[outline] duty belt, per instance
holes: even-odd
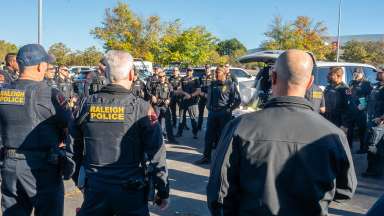
[[[22,160],[29,159],[47,159],[49,155],[49,152],[33,151],[29,151],[14,149],[5,149],[4,154],[5,158],[9,158]]]

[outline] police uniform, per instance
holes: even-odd
[[[155,181],[155,186],[161,199],[168,198],[169,194],[165,153],[165,147],[163,143],[161,132],[155,113],[149,113],[150,104],[142,99],[133,95],[130,90],[116,84],[109,84],[96,93],[83,100],[77,122],[77,127],[75,137],[75,157],[78,164],[84,166],[86,174],[86,179],[84,199],[79,215],[103,216],[108,215],[149,215],[147,203],[148,197],[145,164],[149,160]]]
[[[148,93],[149,98],[151,98],[153,95],[154,97],[153,93],[155,90],[155,88],[159,82],[159,79],[157,75],[156,74],[152,74],[154,75],[148,77],[146,83],[146,89]]]
[[[198,115],[198,129],[201,130],[203,122],[204,116],[204,112],[207,102],[207,98],[203,96],[201,96],[199,100],[198,107],[199,114]],[[200,84],[201,82],[201,90],[203,93],[207,93],[210,85],[213,80],[211,75],[204,75],[201,79]]]
[[[350,107],[352,115],[351,121],[348,128],[348,135],[347,135],[350,145],[352,145],[354,136],[355,126],[357,126],[359,139],[360,143],[360,152],[367,152],[367,147],[365,141],[365,136],[367,124],[367,114],[366,110],[368,98],[372,89],[370,81],[365,80],[352,80],[350,84],[351,94],[351,102]]]
[[[49,78],[50,79],[46,78],[44,80],[48,86],[54,88],[58,89],[58,87],[55,79],[51,78],[53,79]]]
[[[373,120],[376,118],[382,117],[384,114],[384,84],[383,84],[379,82],[374,85],[370,95],[369,94],[367,111],[368,119],[368,126],[369,128],[377,126],[377,125]],[[366,172],[362,175],[371,176],[379,176],[383,175],[384,163],[384,158],[381,156],[372,152],[368,151],[367,157],[368,161],[368,166]]]
[[[108,83],[106,77],[102,75],[101,75],[97,72],[92,72],[92,79],[90,83],[89,84],[89,95],[91,95],[97,92],[104,86]]]
[[[198,131],[196,117],[197,109],[198,109],[197,105],[199,98],[198,96],[194,96],[189,99],[183,99],[181,103],[182,113],[182,121],[178,128],[177,136],[182,136],[182,133],[185,126],[186,128],[186,117],[187,111],[190,118],[192,127],[192,132],[194,136],[194,138],[197,138],[197,135]],[[181,81],[182,83],[182,90],[187,93],[190,94],[194,93],[201,86],[200,83],[199,79],[194,77],[183,77]]]
[[[145,83],[140,79],[138,78],[133,82],[132,87],[132,93],[136,96],[141,98],[145,100],[148,100],[148,94],[146,90]]]
[[[322,89],[318,86],[316,84],[312,84],[311,88],[306,91],[306,93],[305,98],[311,102],[315,111],[319,113],[320,113],[320,109],[321,107],[325,107],[325,101]]]
[[[44,82],[39,82],[27,80],[18,80],[6,89],[0,89],[0,111],[2,146],[5,155],[4,162],[2,169],[2,201],[3,215],[30,215],[34,207],[36,213],[42,215],[63,215],[64,193],[64,188],[62,178],[60,174],[58,160],[53,153],[58,149],[59,143],[63,142],[65,138],[64,132],[71,120],[71,113],[66,103],[65,97],[57,90],[50,87]],[[71,155],[71,143],[66,141],[66,148],[69,158]]]
[[[180,96],[175,94],[175,92],[181,88],[181,76],[175,77],[172,75],[169,80],[169,84],[172,86],[171,99],[170,104],[169,106],[171,111],[172,123],[173,127],[176,127],[177,118],[177,114],[176,111],[178,105],[179,107],[179,114],[181,109],[180,106],[181,98]]]
[[[170,83],[164,82],[166,83],[160,83],[160,82],[154,87],[155,89],[154,95],[158,101],[154,104],[153,104],[157,114],[160,125],[162,125],[162,121],[164,118],[165,122],[165,127],[168,141],[171,142],[176,142],[173,134],[171,118],[171,112],[169,106],[166,101],[170,102],[170,97],[172,89],[172,86],[168,84]]]
[[[10,84],[11,83],[17,80],[18,79],[18,75],[14,70],[13,72],[10,68],[6,67],[2,70],[0,70],[0,74],[1,72],[4,76],[4,83]]]
[[[351,100],[350,96],[351,94],[350,90],[346,84],[342,83],[335,85],[328,85],[324,91],[325,104],[326,110],[324,114],[325,118],[332,122],[334,124],[339,127],[344,126],[342,127],[348,128],[350,121],[352,117],[349,104],[350,104]]]
[[[343,200],[352,198],[357,186],[357,181],[352,158],[348,145],[346,137],[343,132],[313,110],[309,101],[299,97],[276,97],[267,102],[263,110],[243,115],[229,122],[223,131],[217,151],[214,163],[212,165],[207,190],[207,200],[208,206],[213,216],[225,216],[240,215],[244,216],[265,215],[290,215],[299,216],[328,215],[329,204],[334,200]]]
[[[63,79],[59,77],[56,79],[57,87],[62,93],[63,93],[66,98],[71,98],[76,95],[75,94],[72,81],[69,79]]]
[[[216,146],[220,138],[221,133],[226,124],[231,120],[232,116],[232,110],[236,109],[240,105],[241,101],[240,95],[234,83],[229,80],[224,81],[213,81],[211,85],[207,88],[207,107],[208,111],[207,126],[205,137],[205,143],[204,156],[200,163],[206,163],[210,162],[212,149],[215,145]]]

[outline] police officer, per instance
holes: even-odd
[[[178,131],[176,136],[182,136],[183,129],[186,127],[186,117],[187,111],[190,118],[192,127],[193,138],[197,140],[197,135],[198,131],[196,117],[197,109],[198,109],[197,105],[199,97],[198,97],[201,93],[200,85],[201,86],[199,79],[195,77],[193,77],[193,72],[192,68],[188,68],[187,71],[187,76],[183,77],[181,81],[182,83],[182,94],[184,95],[183,99],[181,103],[181,108],[183,109],[182,114],[182,121],[180,125],[179,123]]]
[[[322,114],[325,113],[325,102],[324,95],[322,90],[319,86],[314,83],[312,85],[306,92],[305,98],[311,102],[315,111]]]
[[[332,67],[328,74],[328,80],[329,84],[324,91],[325,103],[326,109],[324,114],[325,118],[329,120],[338,127],[340,127],[346,134],[347,132],[351,117],[350,107],[349,105],[351,101],[350,100],[351,91],[345,83],[343,83],[343,75],[344,73],[342,67]]]
[[[145,100],[149,100],[149,98],[147,90],[144,82],[140,79],[136,70],[134,70],[134,77],[132,91],[134,95],[141,98]]]
[[[151,93],[153,93],[155,88],[158,84],[159,83],[158,74],[161,69],[159,66],[155,66],[153,72],[152,76],[149,76],[146,81],[146,85],[147,91],[149,95],[149,97],[151,101],[155,100],[155,96]]]
[[[107,84],[108,84],[105,74],[104,70],[105,66],[105,60],[103,59],[101,59],[99,63],[98,69],[95,71],[91,72],[90,77],[89,75],[90,80],[89,87],[89,93],[90,95],[95,93],[99,91],[101,88]]]
[[[76,161],[84,166],[86,174],[86,181],[84,193],[84,201],[78,215],[82,216],[87,215],[97,216],[114,215],[128,215],[149,216],[147,203],[151,193],[147,193],[153,186],[158,190],[153,201],[161,208],[166,208],[168,201],[169,191],[165,153],[165,148],[155,112],[149,103],[133,95],[130,90],[133,80],[133,58],[128,52],[111,50],[105,56],[107,62],[106,73],[111,82],[97,93],[91,95],[82,102],[81,110],[77,119],[77,127],[74,131],[75,140],[75,155]]]
[[[215,146],[213,145],[218,143],[222,130],[227,123],[231,120],[232,116],[232,110],[236,109],[240,105],[241,101],[240,95],[235,85],[232,81],[226,79],[225,69],[222,67],[217,67],[215,72],[216,80],[212,82],[208,88],[206,93],[204,93],[207,98],[208,104],[207,102],[208,115],[207,124],[207,128],[205,136],[205,146],[203,158],[195,162],[198,164],[203,164],[210,163],[212,148]]]
[[[0,116],[2,141],[1,146],[4,157],[4,163],[2,169],[2,210],[4,216],[25,215],[31,215],[33,208],[36,215],[46,215],[59,216],[63,215],[64,193],[64,187],[62,179],[62,173],[65,179],[69,179],[74,171],[74,165],[70,160],[72,146],[71,142],[65,142],[69,125],[72,117],[64,96],[57,90],[48,86],[43,80],[46,71],[51,60],[42,46],[37,44],[29,44],[20,48],[16,58],[21,70],[19,79],[9,86],[0,90]]]
[[[169,78],[169,82],[172,87],[170,106],[171,113],[172,119],[172,126],[175,127],[176,127],[177,117],[177,107],[179,107],[179,115],[181,110],[180,105],[182,97],[182,93],[180,93],[181,91],[181,79],[180,72],[178,67],[174,67],[172,76]]]
[[[62,65],[58,67],[58,70],[56,78],[57,88],[63,93],[66,98],[68,98],[68,102],[69,106],[73,109],[76,109],[78,102],[79,97],[75,92],[75,85],[70,77],[70,74],[68,68]]]
[[[5,83],[9,83],[13,82],[18,79],[19,73],[19,67],[16,58],[16,53],[8,53],[5,57],[5,69],[4,67],[2,71],[0,71],[3,75],[5,79]]]
[[[200,79],[202,95],[200,97],[198,104],[198,110],[199,114],[198,119],[198,130],[201,130],[203,123],[204,115],[204,111],[207,103],[207,99],[205,96],[207,92],[208,88],[213,80],[213,76],[211,74],[211,70],[209,65],[206,65],[205,68],[205,73]],[[227,78],[227,73],[226,76]]]
[[[154,93],[153,94],[156,98],[154,102],[153,100],[153,105],[156,111],[160,125],[162,125],[162,121],[164,118],[165,123],[166,135],[169,142],[172,143],[177,144],[177,142],[174,137],[172,128],[171,117],[171,112],[169,107],[170,101],[170,97],[172,89],[172,86],[167,82],[165,73],[160,69],[157,74],[159,80],[158,84],[154,87],[155,89]]]
[[[377,73],[377,80],[378,82],[374,85],[368,100],[367,114],[368,114],[368,128],[379,126],[384,123],[384,72],[381,68]],[[363,173],[363,176],[368,177],[379,177],[383,175],[384,160],[383,157],[376,153],[368,151],[367,157],[368,161],[368,166],[366,172]]]
[[[312,73],[313,65],[311,57],[306,52],[297,50],[288,50],[279,56],[276,63],[276,71],[272,71],[272,91],[274,97],[266,103],[263,110],[243,115],[228,123],[222,133],[215,160],[211,168],[211,173],[207,189],[207,200],[208,206],[213,216],[251,215],[290,215],[299,216],[328,215],[329,204],[334,200],[342,200],[351,198],[357,186],[356,176],[352,159],[345,134],[339,129],[314,111],[310,103],[304,97],[306,90],[313,81]]]
[[[349,123],[347,139],[348,137],[348,142],[352,145],[354,136],[355,126],[357,126],[359,140],[360,142],[360,150],[356,153],[366,153],[368,147],[365,141],[365,136],[367,124],[367,115],[366,111],[368,98],[372,89],[371,84],[368,80],[365,79],[363,70],[360,66],[354,70],[353,76],[353,80],[349,84],[351,91],[351,100],[350,107],[352,115],[350,125]]]
[[[48,68],[45,73],[44,78],[44,79],[48,86],[53,87],[51,88],[56,88],[57,90],[57,85],[55,77],[56,77],[56,67],[53,66],[55,65],[48,64]]]

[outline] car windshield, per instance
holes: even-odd
[[[250,77],[247,73],[242,70],[238,69],[230,69],[230,73],[234,76],[238,78],[248,78]]]
[[[324,87],[328,85],[328,81],[327,77],[330,69],[330,67],[315,67],[313,72],[314,78],[314,82],[319,86],[324,86]]]

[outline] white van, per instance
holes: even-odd
[[[355,68],[359,67],[363,68],[364,73],[367,79],[372,83],[376,82],[376,74],[377,70],[374,66],[367,64],[356,63],[340,62],[333,62],[317,61],[313,73],[315,80],[316,84],[323,88],[328,84],[327,76],[329,71],[331,67],[342,67],[344,71],[344,76],[343,81],[347,84],[349,84],[353,77],[353,72]],[[241,57],[237,60],[242,63],[259,62],[264,62],[268,64],[273,64],[281,53],[285,52],[281,50],[268,50],[252,53]]]

